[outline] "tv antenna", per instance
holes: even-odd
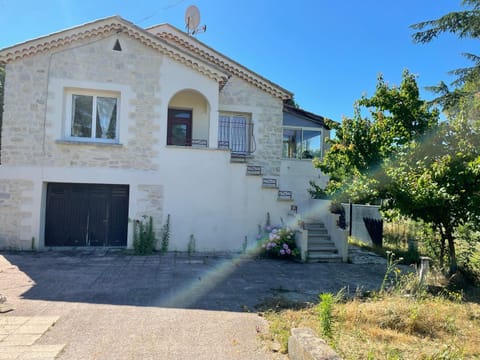
[[[199,10],[195,5],[191,5],[186,9],[185,16],[185,24],[187,31],[188,35],[195,35],[197,34],[206,32],[206,25],[199,26],[200,22],[200,14]]]

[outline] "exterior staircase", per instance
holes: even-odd
[[[304,229],[308,231],[307,262],[341,262],[342,260],[335,245],[331,239],[325,226],[321,221],[311,221],[304,224]]]
[[[247,165],[246,170],[246,176],[258,176],[262,177],[262,188],[267,189],[274,189],[277,193],[277,200],[281,201],[294,202],[292,191],[282,190],[279,187],[278,183],[278,179],[274,177],[265,177],[262,171],[262,167],[254,165]]]

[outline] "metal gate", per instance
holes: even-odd
[[[45,234],[45,246],[127,246],[129,185],[83,184],[61,183],[49,183],[47,187]]]

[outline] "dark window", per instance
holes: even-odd
[[[312,159],[315,157],[321,158],[322,142],[321,131],[307,128],[283,128],[283,140],[282,157],[288,159]]]
[[[167,145],[186,146],[192,146],[192,110],[187,110],[169,109],[168,112],[167,144]]]

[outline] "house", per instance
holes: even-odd
[[[3,126],[1,134],[0,197],[0,248],[41,249],[54,247],[133,246],[133,220],[151,215],[157,234],[170,214],[171,237],[169,250],[185,251],[192,236],[196,239],[196,250],[239,251],[245,242],[255,244],[260,224],[264,224],[268,213],[274,223],[295,221],[295,211],[302,212],[308,207],[308,179],[326,180],[311,164],[311,156],[322,156],[324,142],[329,132],[321,117],[286,105],[293,94],[174,27],[166,24],[144,29],[116,16],[91,22],[0,50],[0,61],[6,68]]]

